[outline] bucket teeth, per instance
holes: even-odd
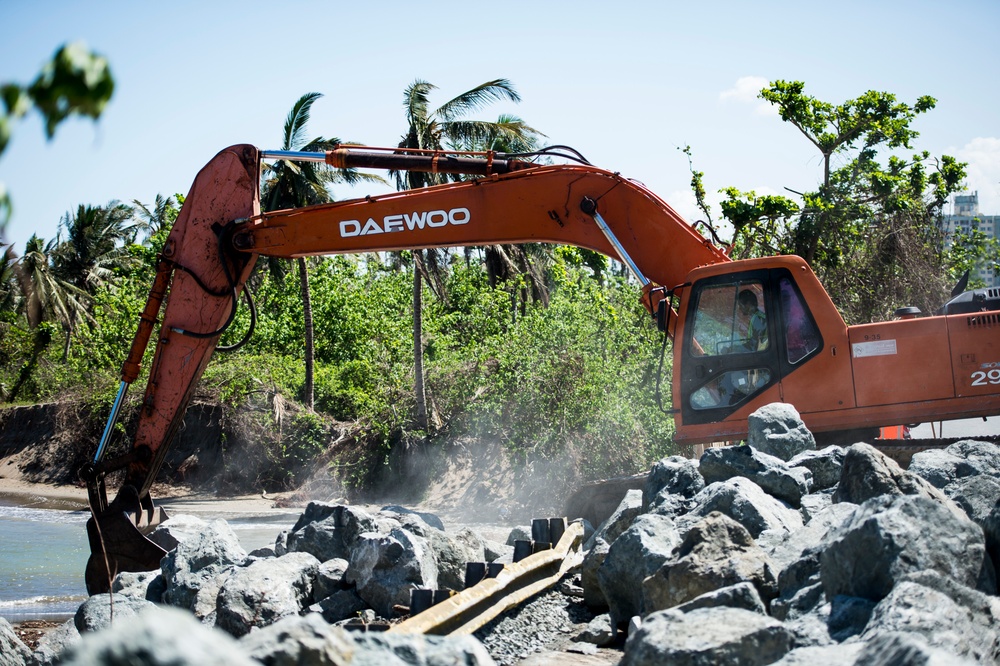
[[[160,568],[160,561],[167,552],[145,536],[168,517],[160,507],[154,507],[149,496],[140,501],[133,486],[124,486],[106,511],[91,517],[86,524],[91,551],[85,574],[87,590],[90,595],[108,592],[115,575],[121,572],[151,571]]]

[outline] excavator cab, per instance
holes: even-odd
[[[681,341],[680,403],[684,424],[714,423],[724,419],[801,367],[823,348],[823,336],[809,307],[788,268],[772,268],[725,274],[702,279],[693,284],[686,299],[685,324]]]

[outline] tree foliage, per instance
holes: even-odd
[[[2,157],[12,135],[14,123],[34,109],[42,115],[47,138],[51,139],[60,123],[74,115],[86,116],[96,120],[102,113],[114,91],[114,80],[106,59],[88,49],[83,43],[77,42],[61,46],[31,84],[23,85],[11,82],[0,84],[0,97],[4,103],[0,113],[0,157]],[[4,186],[0,181],[0,236],[11,214],[11,199]]]
[[[775,80],[758,95],[777,107],[781,119],[796,128],[821,154],[823,167],[815,189],[800,194],[800,202],[781,195],[759,195],[729,187],[721,190],[725,197],[720,206],[725,226],[713,220],[701,174],[691,166],[693,188],[698,205],[707,218],[703,225],[717,243],[728,245],[734,258],[796,253],[811,264],[849,324],[889,318],[897,307],[913,305],[931,313],[943,303],[958,265],[969,263],[953,259],[952,252],[983,248],[980,244],[946,246],[941,229],[942,208],[952,194],[962,189],[966,165],[947,155],[936,157],[912,147],[920,135],[913,126],[918,116],[933,109],[936,102],[931,96],[921,96],[912,104],[900,102],[892,93],[871,91],[836,105],[807,94],[803,82]],[[684,151],[691,165],[691,149],[685,146]],[[719,230],[724,227],[732,232],[731,239]]]

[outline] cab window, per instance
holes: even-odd
[[[749,370],[741,370],[727,371],[704,385],[692,393],[690,399],[691,407],[696,410],[702,410],[737,405],[768,384],[772,378],[770,369],[761,367]]]
[[[817,327],[808,314],[804,301],[788,277],[782,277],[779,281],[780,304],[784,326],[788,363],[793,365],[800,362],[819,348],[821,340]]]
[[[735,283],[707,287],[701,291],[694,319],[691,352],[697,356],[710,356],[749,353],[765,350],[769,347],[766,304],[761,281],[742,281]]]

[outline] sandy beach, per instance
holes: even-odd
[[[297,508],[287,500],[289,493],[264,495],[252,494],[218,497],[211,494],[195,491],[188,487],[157,484],[151,491],[155,503],[163,507],[170,513],[183,513],[256,516],[292,512]],[[66,484],[46,484],[29,482],[14,476],[0,476],[0,495],[19,505],[33,508],[63,510],[84,510],[88,508],[87,489],[82,486]],[[109,499],[113,498],[115,489],[109,488]]]

